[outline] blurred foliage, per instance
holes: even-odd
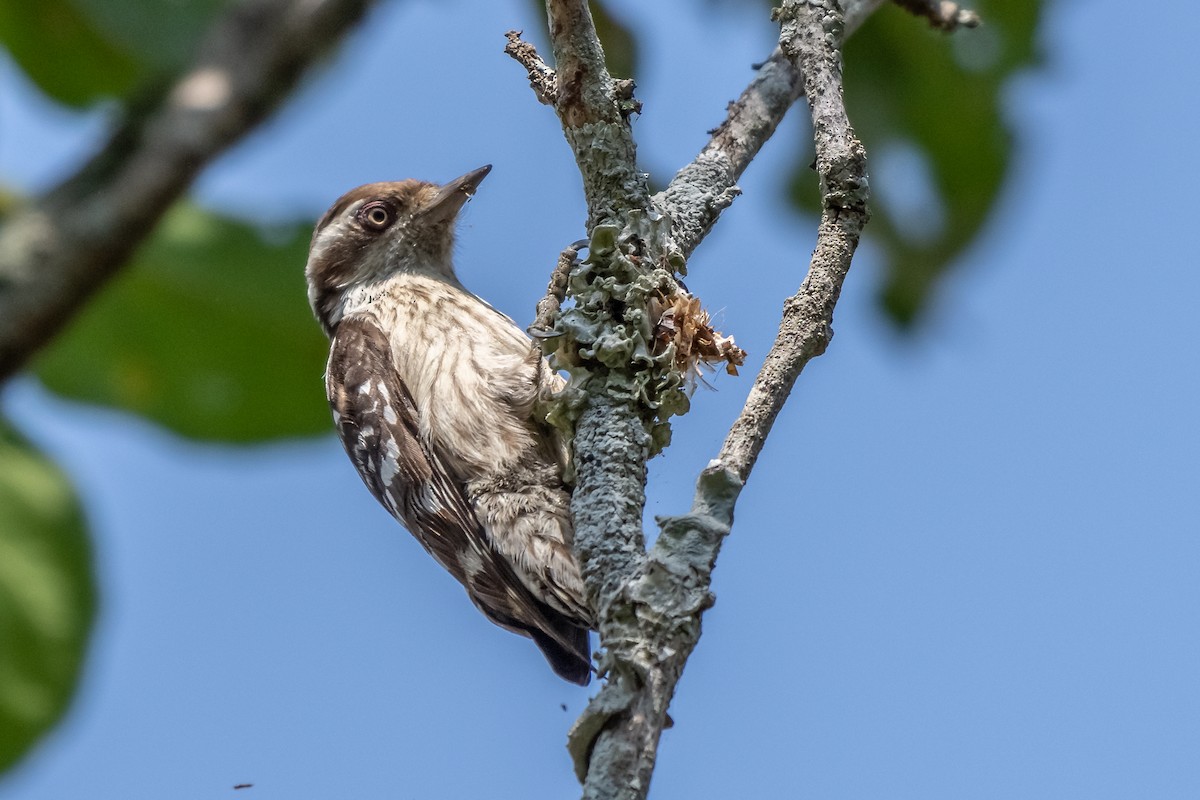
[[[62,103],[76,107],[87,105],[102,97],[122,95],[132,88],[139,74],[139,64],[133,55],[114,45],[100,33],[86,16],[67,0],[46,0],[37,2],[0,2],[0,41],[31,80],[50,96]]]
[[[604,48],[606,65],[613,76],[620,78],[633,78],[637,75],[638,52],[638,43],[630,29],[611,13],[604,3],[590,0],[589,5],[592,12],[597,34]],[[544,3],[538,3],[540,13],[544,13]]]
[[[122,97],[153,76],[179,68],[192,54],[205,25],[228,0],[148,0],[116,2],[109,0],[6,0],[0,3],[0,42],[34,83],[52,99],[79,108],[105,98]]]
[[[865,234],[879,246],[884,262],[884,283],[880,290],[880,303],[888,318],[904,328],[918,321],[942,277],[982,229],[998,199],[1012,163],[1014,136],[1003,109],[1004,89],[1014,75],[1038,62],[1034,40],[1042,3],[981,0],[967,5],[982,14],[983,26],[947,34],[931,30],[927,23],[887,3],[848,40],[845,56],[846,101],[850,117],[867,150],[869,163],[879,164],[877,157],[890,152],[906,159],[927,178],[926,185],[879,185],[890,176],[872,169],[872,217]],[[811,170],[811,142],[807,142],[793,172],[791,198],[798,208],[816,214],[819,204],[815,176]],[[906,213],[904,194],[929,196],[933,203],[917,200],[917,213]]]
[[[589,6],[597,33],[604,49],[606,66],[613,76],[619,78],[636,78],[638,59],[638,43],[633,32],[619,17],[615,16],[607,4],[598,0],[589,0]],[[546,9],[545,0],[530,0],[531,18],[542,21],[537,30],[526,32],[528,40],[537,42],[547,63],[553,63],[544,24]]]
[[[306,262],[311,226],[300,224],[274,230],[269,238],[246,224],[183,204],[174,208],[120,276],[80,313],[71,326],[35,361],[35,371],[47,387],[69,398],[125,409],[154,420],[185,436],[219,441],[249,442],[329,431],[330,422],[321,382],[328,346],[307,305],[300,266]]]
[[[80,506],[65,476],[47,459],[38,453],[5,422],[0,419],[0,643],[0,771],[16,763],[65,712],[78,679],[95,610],[95,591],[91,570],[91,558]]]
[[[146,69],[156,73],[177,71],[192,59],[198,42],[221,10],[231,4],[229,0],[105,0],[69,0],[75,7],[81,10],[105,37],[126,52],[133,54]]]

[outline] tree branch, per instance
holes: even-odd
[[[649,208],[647,177],[636,169],[636,148],[627,119],[634,108],[631,99],[621,96],[629,90],[626,84],[618,85],[607,71],[603,53],[586,0],[547,0],[550,35],[555,61],[556,83],[555,108],[582,175],[589,216],[587,227],[590,233],[597,225],[609,223],[619,224],[624,213],[630,210],[644,211]]]
[[[587,240],[581,240],[571,244],[561,252],[558,260],[549,280],[546,295],[537,303],[534,321],[527,330],[534,338],[548,338],[554,335],[554,326],[560,313],[562,303],[565,298],[571,270],[577,265],[579,250],[587,246]]]
[[[843,9],[845,38],[847,39],[887,0],[844,0]]]
[[[586,268],[569,273],[579,285],[569,287],[577,300],[575,308],[557,318],[551,346],[560,348],[558,364],[571,370],[572,380],[566,392],[575,396],[573,415],[576,482],[572,503],[576,548],[591,603],[599,612],[602,644],[607,637],[603,611],[608,600],[645,555],[641,518],[644,502],[645,463],[651,451],[647,420],[630,385],[612,367],[630,364],[625,345],[606,333],[614,326],[611,296],[599,296],[621,283],[617,275],[639,271],[626,252],[628,215],[643,217],[648,199],[643,177],[636,170],[634,142],[613,79],[609,75],[586,0],[547,0],[547,13],[556,63],[552,74],[531,46],[510,31],[505,51],[525,67],[537,94],[553,92],[554,106],[581,173],[589,209]]]
[[[10,377],[69,321],[75,311],[106,281],[116,273],[174,200],[184,193],[196,175],[210,161],[268,116],[285,99],[308,67],[346,33],[373,0],[243,0],[221,16],[205,38],[194,65],[174,85],[131,113],[103,149],[79,172],[9,219],[0,232],[0,382]]]
[[[530,85],[541,103],[553,106],[557,95],[557,77],[553,69],[548,66],[540,56],[533,45],[522,40],[520,31],[509,30],[505,35],[508,42],[505,48],[505,53],[524,66],[528,74]]]
[[[695,159],[677,173],[664,191],[654,196],[654,202],[668,214],[674,223],[676,242],[685,256],[689,256],[713,227],[720,215],[741,193],[736,182],[780,124],[788,110],[804,93],[803,78],[797,66],[778,48],[759,66],[757,74],[738,99],[729,105],[726,118],[712,133],[712,137]],[[849,37],[885,0],[849,0],[845,4],[845,35]]]
[[[670,224],[651,210],[645,174],[639,173],[628,115],[635,108],[628,83],[617,84],[609,75],[586,0],[547,0],[549,27],[555,57],[554,106],[581,173],[588,210],[588,257],[568,279],[575,306],[559,317],[554,342],[556,362],[572,372],[564,403],[573,409],[576,480],[572,501],[576,550],[591,603],[598,613],[602,651],[597,660],[608,681],[573,729],[571,742],[585,798],[645,797],[658,736],[665,718],[665,703],[655,718],[628,728],[630,700],[645,685],[646,672],[635,621],[624,617],[631,607],[626,592],[647,561],[642,526],[646,462],[652,450],[664,371],[653,353],[654,326],[646,311],[652,297],[674,293],[673,271],[684,264],[670,240]],[[545,73],[532,50],[510,34],[506,51],[525,66],[537,91],[547,92]]]
[[[719,549],[732,524],[734,504],[775,418],[805,362],[824,350],[830,337],[833,309],[868,212],[865,155],[850,127],[842,100],[841,55],[844,27],[837,0],[786,0],[778,14],[782,22],[781,51],[767,76],[747,91],[755,98],[730,110],[732,119],[707,150],[724,160],[725,176],[741,172],[774,127],[761,121],[782,116],[790,89],[771,88],[768,100],[760,102],[767,87],[788,86],[780,74],[804,75],[803,90],[811,106],[824,211],[810,270],[798,294],[787,302],[780,334],[720,455],[700,476],[692,509],[685,515],[659,520],[661,535],[647,557],[628,560],[637,569],[608,594],[602,612],[609,680],[571,730],[569,745],[588,798],[644,798],[649,788],[661,732],[668,719],[667,708],[687,660],[700,637],[702,612],[712,605],[711,574]],[[677,222],[675,229],[694,248],[720,212],[719,203],[710,203],[691,226]],[[747,145],[738,132],[748,130],[756,141]],[[577,440],[576,453],[592,452]]]
[[[775,419],[806,362],[823,353],[832,337],[833,311],[862,230],[868,218],[868,189],[865,152],[850,124],[843,101],[840,51],[821,46],[827,36],[842,40],[842,25],[833,0],[827,0],[822,14],[821,4],[811,2],[801,10],[797,0],[784,0],[778,15],[782,23],[781,47],[806,76],[805,93],[811,106],[823,208],[816,246],[807,275],[798,293],[786,301],[780,330],[741,413],[731,429],[717,459],[743,481],[748,477]]]
[[[677,240],[684,253],[690,255],[716,223],[720,213],[734,201],[741,191],[735,183],[777,128],[787,111],[803,92],[801,75],[777,48],[760,67],[755,77],[738,99],[730,105],[726,119],[712,133],[712,137],[695,159],[677,173],[664,191],[655,196],[655,201],[672,219]]]

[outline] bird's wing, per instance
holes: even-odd
[[[587,631],[536,598],[521,582],[508,562],[489,541],[460,487],[418,435],[417,413],[408,390],[395,369],[387,335],[367,316],[353,315],[342,320],[333,339],[326,379],[328,396],[342,442],[368,489],[418,540],[427,551],[466,588],[473,602],[496,624],[535,640],[559,676],[584,685],[590,677],[590,648]]]

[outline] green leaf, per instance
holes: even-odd
[[[36,451],[0,419],[0,643],[0,772],[13,765],[54,725],[68,707],[78,681],[95,610],[95,589],[92,578],[90,553],[81,509],[66,478],[50,461]]]
[[[619,78],[630,78],[636,76],[638,53],[637,42],[631,30],[611,13],[605,4],[596,0],[590,0],[589,4],[597,34],[604,49],[606,66],[613,76]]]
[[[220,12],[230,4],[229,0],[142,0],[118,2],[111,0],[70,0],[109,39],[157,71],[175,71],[187,64],[194,56],[196,45]]]
[[[321,383],[328,346],[307,305],[303,276],[311,228],[307,223],[276,229],[268,236],[243,223],[184,204],[173,209],[130,266],[81,312],[73,324],[40,358],[34,368],[47,387],[67,397],[126,410],[154,420],[187,437],[234,442],[253,442],[329,431],[331,422]]]
[[[0,42],[30,79],[49,96],[68,105],[83,107],[101,98],[123,95],[132,88],[140,73],[140,65],[136,58],[115,44],[98,30],[96,26],[68,0],[9,0],[0,3]]]
[[[889,5],[882,7],[848,42],[845,55],[846,100],[852,123],[866,146],[869,160],[888,151],[906,153],[925,165],[936,213],[906,214],[880,199],[901,196],[915,187],[879,185],[888,176],[871,173],[875,195],[867,236],[881,246],[887,265],[879,300],[888,317],[902,327],[917,321],[939,280],[979,233],[994,208],[1011,167],[1015,138],[1003,108],[1003,89],[1018,71],[1037,63],[1034,41],[1041,3],[1003,3],[994,1],[971,4],[985,20],[982,28],[946,34],[931,30],[927,23]],[[792,185],[792,201],[809,212],[818,210],[810,143],[797,163]]]

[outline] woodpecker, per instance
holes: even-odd
[[[443,185],[415,180],[373,183],[353,189],[337,200],[315,227],[306,268],[309,302],[331,345],[325,380],[336,429],[349,456],[370,492],[465,589],[473,603],[495,624],[533,640],[559,677],[586,686],[591,676],[589,631],[596,625],[572,551],[573,529],[569,508],[570,490],[563,477],[568,456],[565,442],[534,413],[539,398],[560,388],[562,381],[515,322],[466,289],[456,275],[451,258],[458,214],[492,168],[488,164]]]

